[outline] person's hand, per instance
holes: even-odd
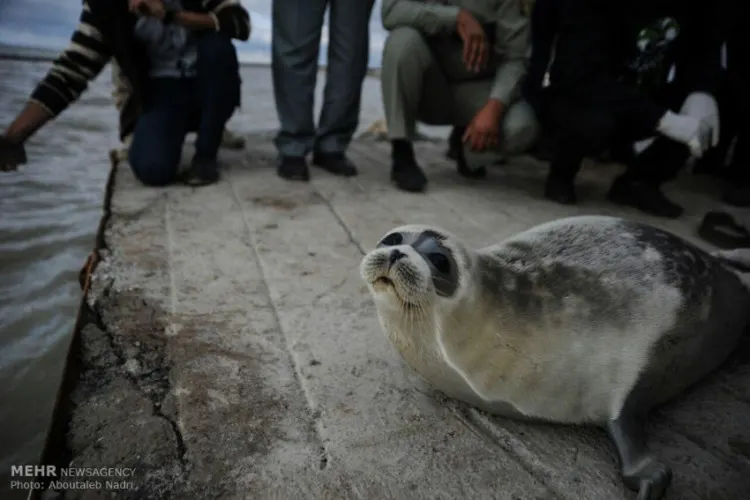
[[[713,139],[713,129],[703,120],[690,116],[667,111],[660,121],[657,130],[663,135],[669,138],[686,145],[690,150],[692,156],[696,158],[701,158],[706,151],[712,147]]]
[[[0,171],[15,171],[19,165],[27,163],[27,159],[25,149],[22,143],[15,142],[3,136],[0,136]]]
[[[698,118],[711,128],[712,134],[712,138],[711,147],[717,147],[720,137],[720,126],[718,105],[714,97],[707,93],[701,92],[695,92],[688,95],[680,110],[680,114]]]
[[[461,7],[457,17],[457,33],[464,42],[463,51],[463,61],[467,69],[470,71],[478,72],[485,67],[489,58],[489,51],[487,37],[481,25],[471,13]]]
[[[144,16],[153,17],[160,19],[164,17],[166,12],[162,0],[129,0],[129,8],[130,12]]]
[[[128,0],[128,5],[130,13],[139,14],[143,14],[148,10],[147,4],[147,0]]]
[[[462,139],[464,143],[469,145],[472,150],[478,151],[482,151],[487,148],[496,146],[500,138],[500,123],[503,109],[502,104],[494,100],[490,100],[474,117],[467,127]]]

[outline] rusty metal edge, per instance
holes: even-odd
[[[111,215],[110,207],[119,159],[116,150],[112,149],[109,154],[110,162],[110,171],[106,183],[101,217],[97,231],[93,250],[79,274],[79,279],[82,289],[82,295],[62,374],[62,379],[59,386],[47,434],[38,465],[55,465],[58,469],[66,467],[71,462],[66,443],[66,438],[71,410],[70,396],[78,381],[81,367],[80,365],[81,331],[88,322],[89,313],[87,299],[91,276],[99,259],[99,251],[106,247],[104,234]],[[44,488],[28,490],[27,500],[39,500],[53,478],[45,477],[39,479]]]

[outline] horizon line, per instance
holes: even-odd
[[[35,62],[52,62],[57,58],[61,51],[60,49],[9,44],[4,42],[0,42],[0,60],[13,60]],[[271,65],[271,60],[265,61],[243,61],[238,50],[238,57],[240,66],[267,67]],[[373,76],[373,72],[380,71],[380,66],[372,66],[368,65],[367,72],[369,76]],[[318,69],[323,70],[327,69],[327,64],[323,63],[318,63]]]

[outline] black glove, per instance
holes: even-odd
[[[25,164],[27,160],[25,149],[22,143],[17,143],[3,136],[0,136],[0,171],[13,171],[17,169],[18,165]]]

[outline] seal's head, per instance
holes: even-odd
[[[424,312],[439,302],[443,303],[456,301],[462,296],[472,264],[471,255],[457,239],[442,229],[426,226],[409,225],[396,228],[388,232],[380,241],[378,245],[363,258],[360,268],[361,276],[368,285],[379,309],[408,315],[412,317],[415,313]]]

